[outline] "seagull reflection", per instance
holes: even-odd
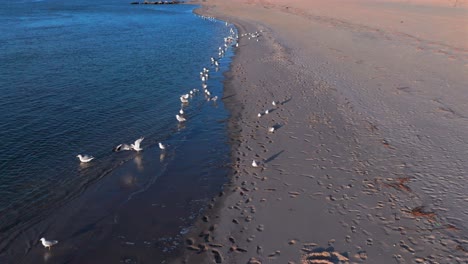
[[[44,262],[48,262],[52,256],[51,252],[47,251],[46,250],[43,256]]]
[[[160,162],[163,162],[165,158],[165,152],[162,152],[160,155]]]
[[[79,171],[84,170],[92,166],[92,164],[90,163],[86,163],[80,162],[79,165],[79,169],[78,169]]]
[[[178,131],[179,131],[183,129],[185,129],[186,126],[184,122],[179,122],[177,127]]]
[[[141,155],[137,155],[136,157],[135,155],[134,161],[138,170],[139,172],[140,170],[140,172],[144,170],[143,164],[142,161],[142,157]]]
[[[122,176],[120,180],[121,180],[121,183],[122,187],[127,188],[131,188],[135,187],[135,186],[137,182],[137,177],[134,175],[130,174],[126,174]]]

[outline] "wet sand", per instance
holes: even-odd
[[[230,127],[233,150],[232,176],[221,195],[217,197],[186,239],[186,254],[176,263],[466,263],[468,259],[468,204],[467,187],[468,105],[467,70],[468,48],[467,9],[465,1],[320,1],[240,0],[232,1],[208,0],[199,2],[204,6],[197,12],[235,23],[239,31],[239,45],[225,85],[224,101],[232,114]],[[259,168],[252,167],[252,160],[259,162]],[[272,134],[267,128],[274,126],[276,130]]]

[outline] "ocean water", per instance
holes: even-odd
[[[179,207],[180,211],[162,212],[158,219],[175,223],[174,216],[185,221],[154,230],[153,241],[145,241],[144,245],[161,248],[161,233],[169,230],[167,237],[188,226],[209,196],[216,192],[225,180],[229,158],[229,147],[226,129],[228,115],[221,100],[208,102],[203,95],[199,73],[204,66],[210,69],[209,88],[213,96],[222,97],[223,72],[227,70],[232,52],[228,51],[218,72],[210,65],[210,57],[218,57],[218,48],[233,27],[221,21],[204,19],[192,13],[194,5],[130,5],[129,1],[91,0],[62,1],[45,0],[41,1],[10,1],[0,6],[0,146],[0,259],[3,264],[20,259],[17,263],[39,263],[35,255],[43,254],[38,239],[43,236],[63,241],[54,252],[60,252],[61,259],[73,263],[77,248],[96,235],[96,228],[103,219],[112,218],[115,224],[126,225],[114,219],[131,211],[135,216],[146,210],[137,207],[146,202],[153,208]],[[188,121],[181,126],[174,117],[181,107],[179,96],[194,88],[201,89],[184,108]],[[112,148],[121,143],[131,143],[140,136],[144,136],[143,153],[127,152],[113,153]],[[123,238],[115,228],[98,238],[102,241]],[[81,153],[93,155],[95,160],[84,166],[75,156]],[[157,146],[159,140],[170,146],[163,154]],[[45,263],[52,263],[49,255],[40,259]],[[142,229],[148,224],[157,229],[155,222],[141,224]],[[166,245],[161,251],[167,252],[174,248]],[[95,252],[94,259],[107,260]],[[123,256],[114,260],[127,261]],[[155,259],[154,253],[145,259]],[[129,242],[118,241],[115,245]],[[184,199],[177,204],[177,198]]]

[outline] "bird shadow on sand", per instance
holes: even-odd
[[[292,99],[293,98],[289,98],[279,103],[281,104],[282,105],[283,105],[291,101]]]
[[[233,95],[228,95],[221,98],[223,100],[230,98],[236,95],[237,94],[231,94]]]
[[[272,126],[275,130],[277,130],[284,126],[285,125],[280,124],[276,124]]]
[[[268,163],[272,161],[282,154],[284,151],[284,150],[281,151],[273,155],[264,161],[264,163]]]

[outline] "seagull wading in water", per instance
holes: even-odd
[[[130,145],[124,144],[120,144],[114,148],[113,151],[116,152],[122,151],[125,150],[130,150],[132,149]]]
[[[161,150],[165,150],[166,149],[165,145],[163,145],[160,141],[159,143],[159,147]]]
[[[187,119],[179,115],[176,115],[176,119],[180,122],[185,122],[186,120]]]
[[[51,246],[53,246],[57,244],[59,242],[56,240],[46,240],[45,238],[41,238],[40,240],[42,243],[42,244],[44,247],[49,249],[50,251]]]
[[[135,141],[133,144],[131,144],[132,149],[138,152],[142,150],[143,150],[140,145],[141,145],[141,143],[144,139],[144,137],[142,137],[136,140]]]
[[[75,157],[79,158],[80,162],[85,163],[89,162],[95,158],[92,156],[86,155],[82,155],[80,154]]]

